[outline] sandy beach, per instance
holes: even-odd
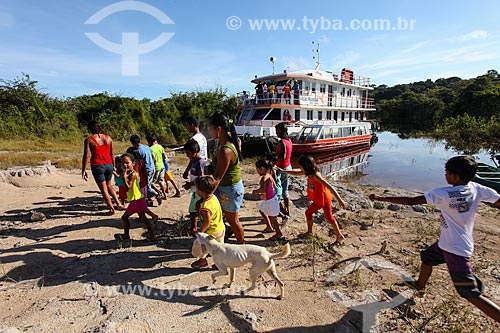
[[[25,332],[374,332],[499,332],[500,326],[458,296],[444,266],[435,269],[424,298],[415,297],[409,289],[394,285],[405,276],[416,276],[420,262],[419,251],[437,240],[439,234],[438,211],[428,205],[413,207],[370,203],[368,193],[412,194],[400,190],[340,181],[334,184],[349,205],[348,210],[338,210],[335,214],[346,237],[344,246],[335,246],[333,232],[320,213],[314,227],[318,237],[307,240],[298,239],[297,235],[306,230],[304,211],[308,204],[305,194],[304,179],[294,179],[291,188],[291,219],[284,231],[293,251],[288,258],[276,260],[278,276],[286,283],[284,300],[275,299],[280,290],[267,275],[262,277],[258,289],[244,296],[240,293],[249,286],[248,266],[237,270],[235,284],[229,289],[223,287],[229,277],[219,278],[215,286],[210,279],[213,270],[195,271],[190,268],[192,238],[182,233],[187,216],[190,195],[185,190],[180,198],[170,198],[152,209],[161,218],[154,227],[159,239],[153,243],[145,240],[145,230],[136,218],[131,219],[131,244],[119,244],[112,235],[121,231],[120,212],[113,216],[104,216],[107,211],[94,180],[82,181],[78,170],[62,170],[51,167],[42,172],[5,172],[0,183],[3,199],[0,203],[0,330],[10,328]],[[476,247],[472,262],[474,271],[485,283],[487,297],[500,304],[499,210],[482,203],[476,221],[475,235]],[[258,202],[247,196],[240,214],[247,243],[265,246],[270,252],[280,252],[282,244],[267,240],[272,234],[262,234],[264,226],[257,209]],[[242,173],[247,194],[257,187],[258,179],[250,162],[245,162]],[[173,160],[171,169],[179,186],[184,167]]]

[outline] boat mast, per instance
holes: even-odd
[[[315,53],[318,55],[313,55],[313,59],[316,59],[317,57],[316,66],[315,70],[319,70],[320,66],[320,45],[321,44],[317,43],[317,48],[312,50],[314,54]],[[314,45],[315,43],[313,40],[312,44]]]

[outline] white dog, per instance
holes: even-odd
[[[269,253],[266,248],[255,245],[242,245],[224,244],[217,241],[210,235],[200,232],[196,234],[197,240],[201,246],[201,251],[210,253],[216,266],[219,270],[211,275],[214,284],[217,277],[227,275],[229,269],[230,280],[227,286],[230,287],[234,280],[235,272],[235,267],[240,267],[247,263],[252,263],[249,273],[252,285],[244,292],[246,293],[256,288],[256,280],[262,273],[267,272],[278,284],[280,288],[280,294],[277,299],[282,299],[284,296],[284,284],[277,275],[275,265],[273,259],[287,257],[291,252],[289,242],[285,245],[280,253]],[[199,253],[192,253],[196,256],[199,256]]]

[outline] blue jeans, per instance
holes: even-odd
[[[223,211],[235,213],[239,212],[243,201],[244,193],[244,189],[243,182],[240,180],[239,182],[231,186],[219,186],[214,193],[219,200]]]

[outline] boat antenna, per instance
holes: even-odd
[[[320,45],[318,42],[317,45],[316,49],[313,49],[312,52],[317,54],[313,55],[313,59],[317,59],[316,63],[316,67],[315,70],[319,70],[320,66]],[[315,43],[313,40],[312,44],[314,45]]]
[[[271,61],[273,65],[273,69],[272,73],[274,76],[275,72],[275,68],[274,63],[275,65],[276,58],[271,56],[270,58],[270,62]]]

